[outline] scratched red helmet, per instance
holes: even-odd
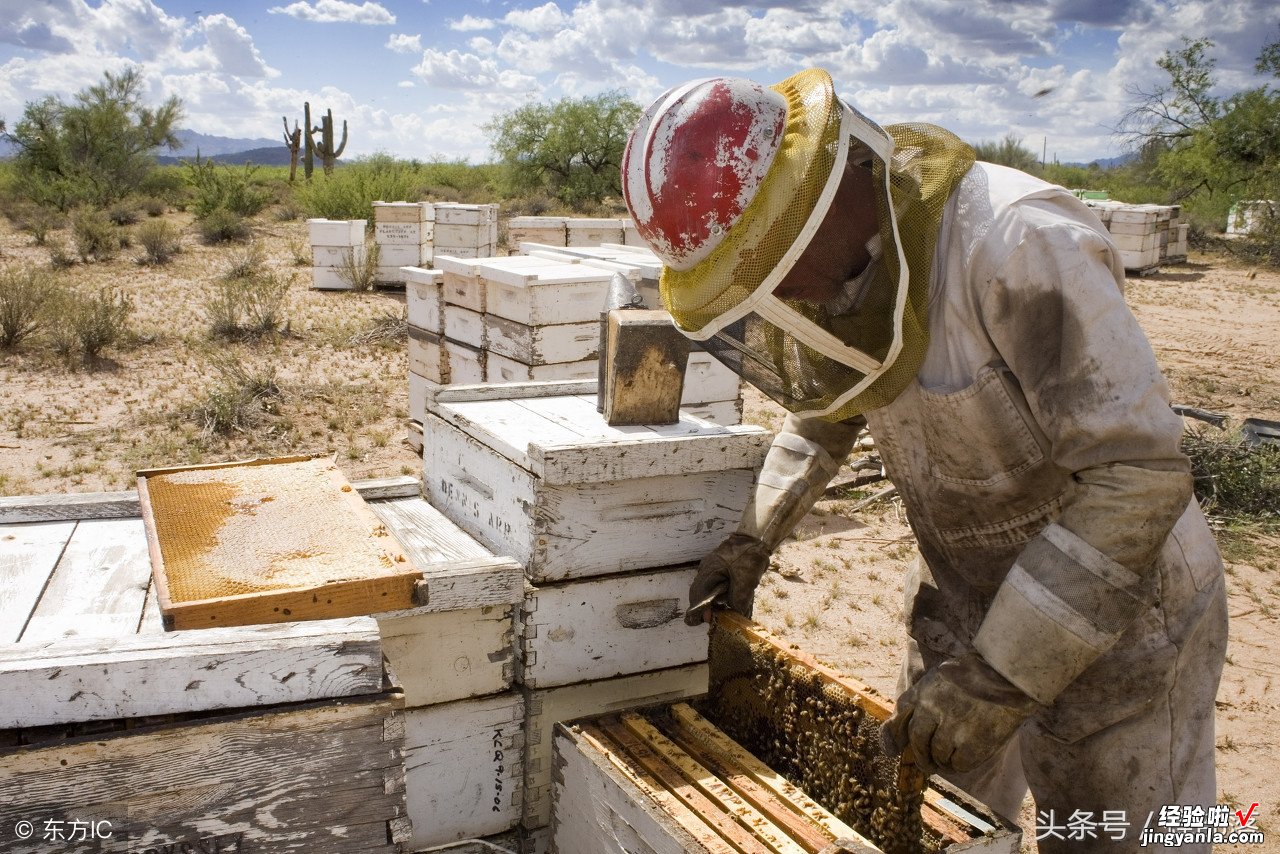
[[[671,270],[688,270],[716,249],[756,194],[780,146],[787,116],[787,103],[782,94],[742,78],[711,78],[696,80],[671,89],[647,108],[629,139],[623,159],[622,190],[638,231]]]

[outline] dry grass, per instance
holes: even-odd
[[[290,334],[235,341],[211,338],[205,307],[229,267],[250,251],[243,245],[206,246],[198,240],[189,214],[169,213],[163,219],[183,236],[183,250],[162,266],[141,266],[123,253],[110,260],[74,264],[62,274],[69,285],[88,294],[113,285],[132,302],[128,337],[106,348],[90,370],[70,369],[38,332],[15,350],[0,355],[0,495],[129,488],[139,468],[280,454],[317,453],[333,454],[350,478],[382,476],[417,470],[419,462],[399,440],[407,413],[406,354],[389,319],[403,315],[403,295],[379,291],[360,294],[311,291],[306,274],[294,274],[293,247],[306,240],[306,223],[254,220],[254,238],[262,247],[261,270],[285,282]],[[283,394],[258,399],[253,423],[219,432],[193,414],[211,395],[235,385],[216,366],[224,361],[239,364],[247,376],[270,375]],[[50,251],[0,219],[0,264],[49,265]],[[71,243],[70,227],[49,231],[49,246]],[[369,340],[350,342],[363,333]]]

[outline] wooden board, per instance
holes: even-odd
[[[716,401],[735,400],[740,396],[741,380],[735,373],[709,353],[695,350],[689,354],[681,403],[688,404]]]
[[[487,361],[487,376],[490,382],[513,383],[520,383],[528,381],[557,381],[595,378],[598,372],[598,360],[593,358],[570,362],[562,362],[530,365],[489,351]]]
[[[529,688],[543,688],[679,666],[707,660],[707,627],[690,627],[683,622],[683,608],[696,566],[688,566],[610,576],[527,589],[521,616],[520,681]]]
[[[685,413],[700,419],[725,426],[741,424],[743,403],[741,397],[735,400],[699,403],[682,404],[681,408]]]
[[[736,527],[755,481],[753,468],[736,468],[563,485],[544,483],[512,459],[517,450],[508,446],[502,454],[430,414],[424,423],[426,486],[431,502],[444,514],[497,553],[507,555],[525,565],[529,577],[536,582],[562,580],[656,566],[674,565],[698,560]],[[699,469],[695,457],[683,457],[690,468]],[[540,424],[523,415],[531,430]],[[519,409],[510,408],[511,417],[518,417]],[[714,459],[717,447],[706,449]],[[602,461],[603,448],[594,458]],[[560,429],[543,423],[546,430]]]
[[[519,823],[522,805],[523,753],[525,698],[518,692],[507,692],[493,696],[408,710],[406,716],[406,740],[404,760],[408,812],[413,822],[412,850],[507,831]]]
[[[78,524],[34,610],[20,640],[33,643],[68,637],[100,637],[132,635],[136,630],[150,580],[151,569],[142,521],[138,519],[85,520]]]
[[[382,616],[377,621],[392,682],[404,692],[406,707],[411,708],[466,699],[508,690],[512,686],[515,659],[513,606],[491,606],[404,616]]]
[[[7,526],[0,530],[0,593],[0,645],[16,642],[22,633],[30,616],[72,535],[75,522],[45,522]]]
[[[19,644],[0,648],[0,729],[299,702],[321,698],[376,693],[382,685],[382,651],[376,623],[368,617],[245,628],[199,630],[178,634],[144,634],[122,637]]]
[[[406,838],[403,764],[404,728],[396,697],[377,694],[357,700],[302,704],[82,738],[35,747],[0,750],[0,836],[7,854],[48,854],[51,844],[38,834],[23,842],[10,836],[17,822],[111,821],[111,851],[183,850],[268,851],[278,854],[346,854],[401,851],[399,841]]]
[[[443,312],[444,333],[447,339],[478,348],[484,348],[486,344],[484,315],[480,312],[446,303]]]
[[[437,333],[410,324],[407,345],[408,366],[411,375],[416,375],[434,385],[448,385],[452,378],[449,359],[442,337]],[[423,399],[423,413],[425,416],[425,399]]]
[[[442,275],[439,271],[410,267],[405,270],[406,282],[406,306],[408,323],[412,326],[436,334],[443,332],[443,320]]]
[[[453,341],[446,338],[443,342],[451,382],[464,383],[476,383],[486,381],[486,351],[463,343]]]
[[[705,693],[707,685],[707,668],[701,664],[548,689],[526,691],[527,706],[524,761],[525,787],[522,825],[529,830],[544,827],[550,822],[553,757],[553,728],[557,722],[619,711],[640,706],[671,702]]]

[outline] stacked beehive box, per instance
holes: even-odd
[[[534,216],[512,217],[508,222],[506,244],[509,254],[517,254],[521,243],[530,242],[551,247],[576,247],[615,244],[637,247],[647,247],[636,229],[632,220],[628,218],[585,218]]]
[[[493,256],[496,252],[498,233],[498,206],[494,204],[482,204],[434,203],[435,231],[432,241],[432,253],[464,258],[483,258]]]
[[[402,268],[408,266],[417,267],[431,262],[435,209],[431,203],[374,201],[372,206],[374,219],[374,238],[379,251],[378,265],[375,272],[375,281],[386,285],[406,282]]]
[[[343,278],[340,272],[346,266],[364,264],[366,259],[365,234],[366,220],[343,220],[309,219],[307,223],[313,262],[313,288],[323,290],[350,290],[354,285]]]
[[[682,606],[698,560],[736,526],[769,443],[770,434],[755,426],[720,427],[688,416],[667,427],[610,428],[595,409],[594,382],[440,389],[429,402],[425,424],[424,480],[429,499],[442,513],[494,552],[511,557],[524,566],[525,592],[517,627],[517,682],[525,697],[523,826],[529,831],[547,826],[550,813],[552,727],[556,721],[705,691],[706,631],[683,624]]]
[[[1122,263],[1126,271],[1137,273],[1151,272],[1162,263],[1174,263],[1185,259],[1188,226],[1180,221],[1180,207],[1148,204],[1134,205],[1108,200],[1086,199],[1085,203],[1093,209],[1108,230],[1119,252]]]

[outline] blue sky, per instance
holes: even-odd
[[[1029,147],[1065,161],[1085,161],[1122,153],[1111,130],[1132,100],[1127,87],[1151,88],[1163,81],[1154,61],[1184,37],[1212,37],[1224,92],[1261,83],[1252,66],[1261,45],[1280,37],[1280,10],[1272,0],[966,0],[816,0],[795,2],[682,0],[474,0],[267,0],[257,3],[216,0],[0,0],[0,117],[16,123],[26,102],[50,93],[66,96],[98,80],[104,70],[139,65],[155,100],[175,93],[185,101],[188,129],[225,136],[280,139],[282,116],[301,118],[303,100],[350,123],[347,158],[382,151],[405,157],[490,159],[482,125],[494,115],[527,102],[586,96],[617,88],[644,105],[670,86],[695,77],[729,74],[771,83],[812,64],[829,69],[841,95],[880,122],[925,121],[946,126],[972,142],[1015,133]]]

